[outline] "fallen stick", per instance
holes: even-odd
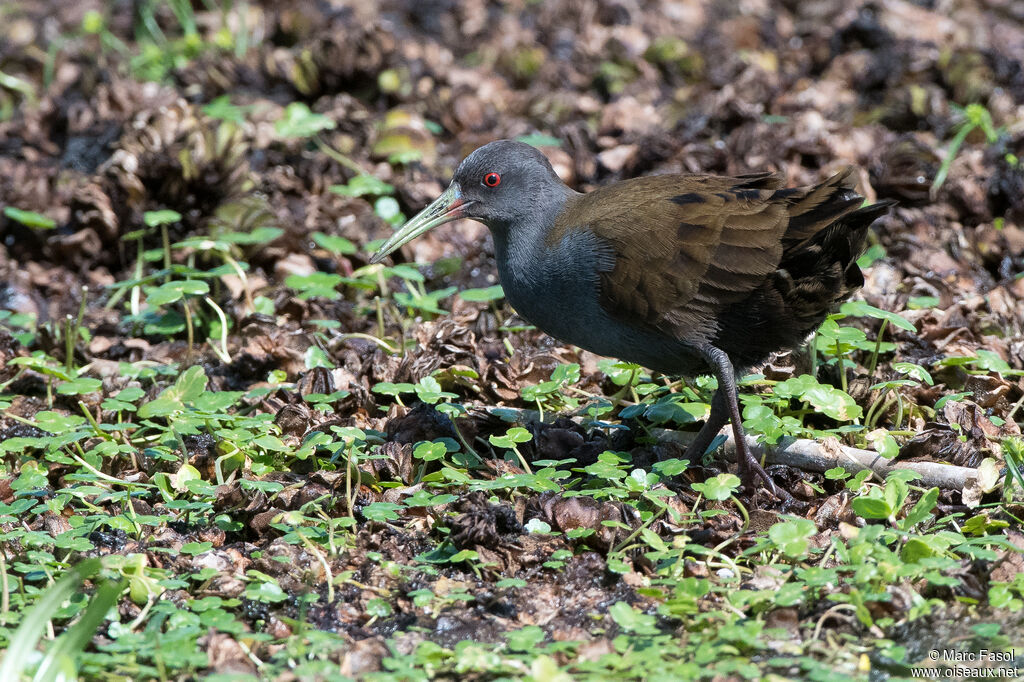
[[[852,473],[867,469],[884,478],[890,472],[896,470],[909,470],[919,474],[918,483],[923,486],[962,491],[969,481],[978,478],[978,469],[934,462],[893,462],[882,457],[876,452],[842,445],[836,438],[827,438],[822,441],[807,439],[783,438],[775,445],[760,444],[753,436],[747,436],[747,444],[756,455],[764,454],[765,462],[769,464],[782,464],[806,471],[822,472],[839,466]],[[484,411],[508,421],[511,416],[520,423],[539,421],[539,413],[532,410],[502,407],[493,410],[484,407]],[[660,442],[672,442],[686,446],[696,437],[696,432],[682,432],[666,429],[655,428],[650,431]],[[719,434],[727,438],[721,449],[726,460],[735,462],[735,442],[731,428],[727,427]],[[578,423],[582,421],[579,417],[572,417]]]
[[[834,437],[819,441],[807,439],[784,438],[774,445],[759,444],[753,436],[747,436],[748,447],[758,456],[763,453],[767,464],[781,464],[807,471],[822,472],[839,466],[852,473],[867,469],[877,474],[883,479],[890,472],[896,470],[909,470],[919,474],[918,482],[921,486],[957,490],[962,490],[970,479],[978,479],[978,469],[934,462],[893,462],[882,457],[876,452],[842,445]],[[696,434],[654,428],[653,433],[660,440],[688,444]],[[725,459],[735,461],[735,441],[730,427],[722,432],[727,438],[721,449]]]

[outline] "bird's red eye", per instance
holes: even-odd
[[[495,187],[499,185],[501,181],[501,177],[498,173],[494,172],[489,172],[484,176],[483,181],[486,186],[491,187]]]

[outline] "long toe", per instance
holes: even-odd
[[[752,488],[756,485],[757,479],[761,479],[769,491],[774,495],[779,496],[779,491],[774,482],[754,456],[748,452],[746,460],[748,465],[745,468],[744,484],[748,485]]]
[[[756,489],[759,478],[768,490],[777,497],[783,497],[783,495],[746,444],[745,440],[737,443],[737,461],[740,472],[740,477],[744,485],[752,490]]]

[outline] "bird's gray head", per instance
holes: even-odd
[[[512,140],[499,140],[478,148],[461,162],[446,192],[410,220],[382,245],[370,262],[377,262],[404,244],[434,227],[458,218],[470,218],[482,222],[498,235],[521,226],[546,224],[560,210],[571,190],[562,183],[544,155],[532,146]]]
[[[456,171],[451,184],[458,186],[465,205],[463,216],[479,220],[493,229],[506,229],[534,217],[538,206],[552,200],[564,187],[547,158],[537,149],[527,144],[511,140],[499,140],[480,147],[463,160]]]

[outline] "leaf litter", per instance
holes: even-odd
[[[3,553],[22,595],[82,558],[102,557],[130,586],[90,644],[111,658],[79,670],[87,678],[113,672],[250,673],[279,680],[328,674],[414,680],[411,668],[442,677],[544,676],[546,668],[597,677],[865,674],[852,644],[869,642],[871,669],[900,677],[938,642],[984,642],[994,649],[1020,639],[1023,590],[1019,568],[1021,489],[1011,484],[1024,398],[1024,192],[1024,29],[1013,3],[964,2],[946,14],[923,3],[755,3],[740,9],[705,2],[644,6],[615,1],[496,7],[474,0],[426,4],[393,0],[379,3],[240,3],[223,13],[196,9],[190,30],[168,3],[147,3],[158,31],[140,29],[126,13],[39,1],[8,8],[1,51],[0,137],[0,353]],[[643,173],[779,171],[790,184],[806,184],[853,163],[869,200],[896,198],[901,206],[877,225],[865,264],[864,307],[812,341],[815,351],[781,355],[745,390],[748,425],[765,439],[833,436],[908,461],[943,462],[987,471],[970,490],[927,491],[906,481],[772,466],[768,471],[794,498],[786,503],[731,486],[721,461],[679,462],[683,447],[657,438],[653,425],[692,430],[704,415],[710,387],[701,380],[674,385],[561,344],[526,326],[499,298],[486,229],[466,221],[412,243],[386,270],[368,268],[368,246],[433,198],[465,152],[497,137],[522,137],[541,147],[565,181],[584,190]],[[2,625],[7,638],[32,600],[21,596]],[[167,619],[181,626],[169,644]]]

